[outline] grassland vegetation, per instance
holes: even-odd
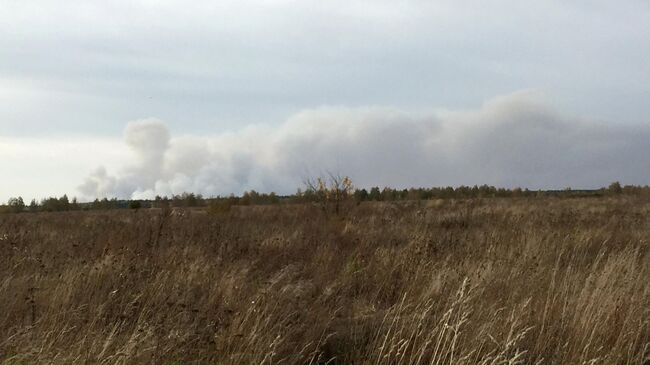
[[[649,364],[650,358],[650,200],[646,196],[620,194],[578,198],[539,197],[364,201],[350,205],[344,214],[326,214],[319,203],[244,205],[232,204],[226,208],[168,208],[48,212],[0,215],[0,364],[144,364],[216,363],[221,364]]]

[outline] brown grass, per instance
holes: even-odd
[[[138,363],[297,364],[650,364],[650,203],[635,197],[613,198],[565,199],[446,200],[404,204],[366,203],[351,209],[344,218],[325,216],[319,208],[305,205],[232,208],[231,212],[211,216],[200,211],[122,211],[0,215],[0,364],[134,364]]]

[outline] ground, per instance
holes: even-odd
[[[348,204],[340,215],[324,213],[318,205],[289,205],[234,207],[229,211],[211,215],[201,210],[128,210],[0,215],[0,364],[54,363],[63,364],[215,363],[220,364],[420,364],[650,364],[650,201],[645,197],[621,196],[592,198],[523,198]]]

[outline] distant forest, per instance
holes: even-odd
[[[527,198],[555,196],[568,198],[575,197],[592,197],[618,195],[650,195],[650,186],[622,185],[618,182],[613,182],[607,187],[596,189],[533,190],[518,188],[509,189],[485,185],[401,189],[372,187],[368,190],[364,188],[354,189],[347,179],[332,178],[326,181],[319,179],[314,183],[308,183],[305,190],[300,189],[293,195],[278,195],[274,193],[260,193],[253,190],[245,192],[240,196],[232,195],[205,198],[201,194],[187,193],[170,196],[157,196],[153,199],[128,200],[113,198],[96,199],[91,202],[78,202],[76,198],[69,199],[67,195],[46,198],[39,201],[34,199],[27,205],[21,197],[10,198],[6,204],[0,206],[0,213],[43,212],[86,210],[133,209],[150,208],[195,207],[206,207],[221,211],[233,206],[315,203],[326,201],[354,201],[358,202],[371,201],[412,201],[438,199],[507,198]],[[336,195],[335,199],[330,197]]]

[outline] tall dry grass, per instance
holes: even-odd
[[[636,197],[589,199],[526,199],[443,201],[401,204],[365,203],[351,209],[344,217],[325,216],[319,208],[306,205],[233,208],[231,213],[212,215],[199,211],[128,211],[21,214],[0,216],[0,364],[176,364],[195,363],[244,364],[650,364],[650,203]]]

